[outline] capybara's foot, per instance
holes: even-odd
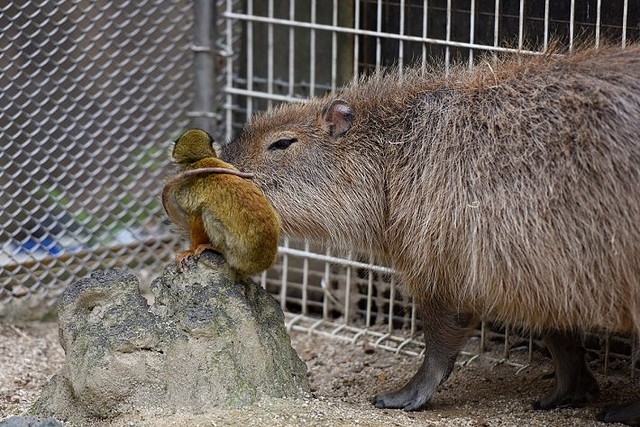
[[[440,383],[447,379],[452,371],[457,355],[462,343],[466,340],[468,329],[475,320],[471,315],[458,312],[440,311],[438,306],[434,304],[430,307],[429,314],[434,321],[425,321],[424,340],[427,345],[424,358],[420,367],[416,373],[405,386],[397,390],[377,395],[373,399],[373,404],[378,408],[386,408],[403,409],[407,411],[413,411],[421,409],[426,405]]]
[[[428,353],[423,360],[422,364],[414,376],[400,389],[377,395],[373,399],[373,403],[377,408],[402,409],[406,411],[415,411],[423,408],[435,391],[437,386],[448,376],[452,369],[455,357],[448,360],[440,357],[433,357]]]
[[[565,379],[560,380],[556,379],[556,385],[553,391],[549,395],[533,404],[534,409],[548,410],[548,409],[568,407],[579,407],[599,396],[599,388],[597,382],[590,371],[582,370],[577,378],[573,378],[569,384]]]
[[[632,426],[640,426],[640,399],[625,405],[613,406],[605,409],[598,415],[598,420],[604,422],[614,422],[621,423]]]
[[[373,403],[377,408],[386,409],[403,409],[406,411],[413,411],[418,410],[424,407],[429,399],[430,396],[425,392],[421,393],[419,389],[411,386],[410,388],[408,383],[406,387],[390,392],[377,395],[373,398]]]
[[[551,394],[544,398],[533,403],[533,408],[537,410],[548,410],[556,408],[579,407],[599,396],[599,390],[596,384],[594,391],[578,390],[573,393],[558,394],[555,390]]]
[[[567,407],[575,407],[583,405],[587,402],[599,396],[599,387],[585,360],[585,351],[578,334],[564,331],[551,331],[545,335],[544,340],[553,356],[555,375],[555,388],[549,395],[533,404],[534,409],[549,409]]]
[[[373,404],[378,408],[403,409],[406,411],[414,411],[422,409],[428,402],[438,386],[443,380],[447,378],[451,371],[455,360],[455,354],[452,358],[435,357],[428,353],[425,357],[421,366],[411,380],[405,385],[399,389],[378,395],[373,398]]]

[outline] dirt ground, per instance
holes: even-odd
[[[607,377],[597,374],[603,392],[600,400],[585,408],[548,411],[533,411],[530,403],[545,394],[552,385],[550,360],[541,354],[534,352],[534,366],[520,372],[512,365],[498,362],[500,351],[497,344],[488,352],[470,361],[463,356],[451,376],[434,396],[426,410],[408,413],[401,410],[378,410],[369,401],[375,393],[401,385],[410,378],[420,364],[419,358],[395,354],[382,350],[375,350],[366,343],[355,344],[293,332],[292,342],[300,357],[307,363],[312,394],[308,399],[290,400],[279,399],[236,410],[221,410],[208,415],[178,415],[170,417],[146,416],[129,416],[116,422],[94,424],[108,426],[292,426],[584,426],[610,425],[594,421],[596,415],[604,405],[630,400],[640,388],[640,381],[630,379],[628,371],[610,373]],[[0,418],[24,414],[35,401],[49,378],[60,369],[65,356],[59,345],[56,323],[29,323],[22,325],[0,324]],[[513,351],[509,359],[526,365],[527,351]],[[470,342],[470,349],[478,345]]]

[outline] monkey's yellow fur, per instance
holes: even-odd
[[[165,210],[173,222],[189,233],[191,245],[189,250],[178,253],[176,257],[177,266],[180,270],[188,257],[199,255],[203,250],[212,249],[222,254],[230,267],[241,278],[255,274],[271,266],[276,257],[280,230],[280,222],[278,216],[259,188],[250,180],[251,174],[240,172],[233,166],[219,159],[212,139],[206,132],[193,128],[180,136],[173,147],[172,159],[183,171],[166,182],[162,194],[162,202]]]

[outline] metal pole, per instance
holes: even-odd
[[[190,49],[194,52],[194,100],[193,111],[188,114],[192,119],[192,125],[211,133],[214,129],[213,122],[215,115],[212,109],[213,81],[214,64],[213,63],[213,52],[211,44],[212,27],[213,21],[212,16],[212,9],[213,0],[194,0],[194,41]]]

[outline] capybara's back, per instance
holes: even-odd
[[[242,169],[255,173],[255,180],[278,211],[286,234],[316,238],[376,252],[400,272],[424,319],[426,347],[424,366],[404,388],[375,398],[377,407],[421,408],[447,374],[473,320],[480,315],[544,332],[556,364],[556,390],[538,404],[542,408],[580,404],[597,392],[597,385],[585,362],[576,331],[587,330],[640,333],[640,46],[586,50],[566,56],[546,55],[535,58],[513,58],[497,64],[486,61],[471,71],[457,69],[448,75],[410,70],[400,79],[394,70],[354,82],[335,96],[315,98],[304,104],[281,106],[251,119],[237,140],[223,150],[224,157]],[[640,410],[631,408],[605,419],[627,421],[640,418]]]
[[[396,267],[422,279],[412,282],[414,296],[428,298],[435,293],[480,314],[538,329],[555,328],[565,329],[588,328],[640,332],[640,48],[626,50],[588,51],[566,59],[536,58],[527,65],[508,64],[496,75],[488,73],[442,87],[421,97],[406,143],[391,145],[389,158],[394,160],[389,172],[390,205],[400,207],[390,211],[388,229]]]

